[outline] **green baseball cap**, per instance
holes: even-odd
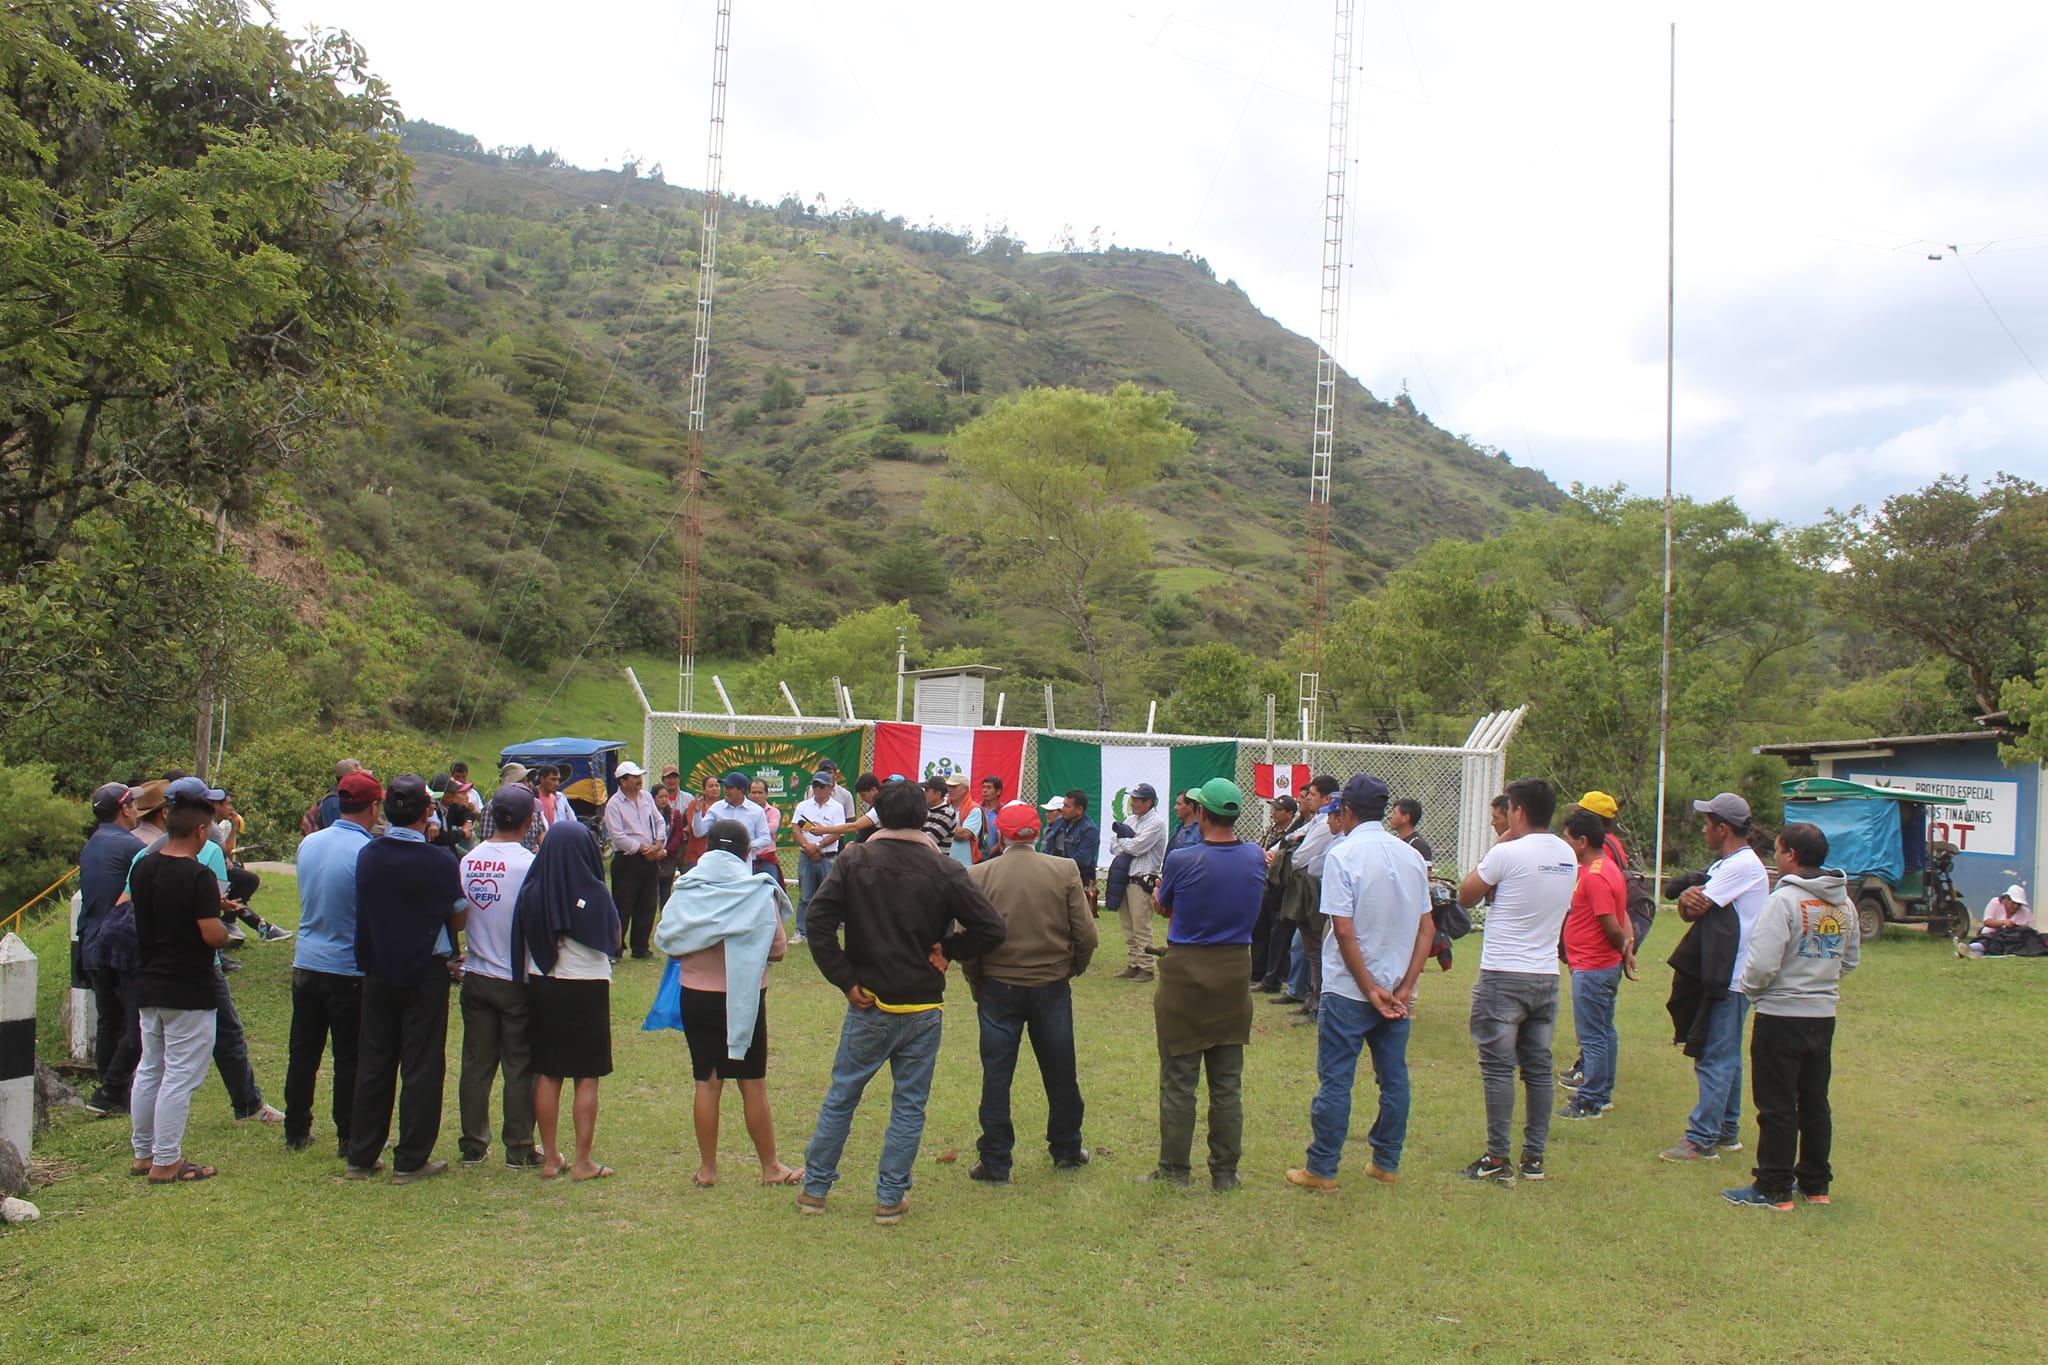
[[[1242,794],[1240,788],[1232,781],[1219,777],[1208,781],[1198,788],[1190,790],[1189,797],[1212,814],[1235,818],[1242,808]]]

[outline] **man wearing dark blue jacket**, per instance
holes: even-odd
[[[1099,827],[1087,816],[1089,797],[1085,791],[1077,789],[1068,792],[1057,802],[1047,802],[1045,809],[1050,812],[1057,807],[1059,815],[1048,827],[1039,849],[1047,855],[1070,857],[1077,864],[1092,913],[1098,903],[1097,877],[1100,847]]]
[[[362,849],[356,861],[355,961],[363,976],[357,1077],[351,1119],[347,1177],[370,1178],[383,1169],[380,1155],[390,1131],[394,1094],[398,1100],[399,1138],[393,1153],[393,1183],[407,1183],[446,1173],[448,1162],[430,1160],[440,1124],[446,1068],[445,1046],[450,983],[461,968],[451,937],[465,925],[459,865],[453,853],[425,841],[433,801],[423,777],[405,773],[391,782],[383,802],[388,832]]]

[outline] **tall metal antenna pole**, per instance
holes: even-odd
[[[1665,811],[1670,720],[1670,681],[1673,581],[1673,502],[1675,277],[1675,20],[1670,28],[1670,101],[1667,152],[1667,341],[1663,596],[1654,886],[1661,896],[1665,847]]]
[[[712,90],[698,275],[698,288],[687,426],[684,507],[681,519],[682,597],[679,642],[679,711],[693,710],[702,519],[703,470],[711,321],[721,200],[731,8],[730,0],[721,0],[716,15]]]
[[[1325,187],[1323,260],[1309,496],[1309,542],[1306,582],[1308,630],[1307,651],[1300,679],[1299,710],[1303,718],[1304,740],[1321,737],[1320,686],[1327,604],[1327,573],[1338,366],[1333,356],[1338,342],[1344,254],[1345,182],[1350,114],[1349,93],[1352,62],[1353,0],[1336,0]]]

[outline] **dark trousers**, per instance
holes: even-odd
[[[656,863],[638,855],[614,852],[612,859],[612,890],[620,919],[622,934],[635,957],[645,957],[649,951],[649,941],[657,913],[656,892],[658,869]]]
[[[360,1028],[363,978],[296,968],[292,974],[292,1013],[289,1036],[289,1057],[285,1088],[285,1137],[288,1143],[310,1137],[316,1082],[323,1055],[331,1039],[333,1055],[332,1117],[341,1154],[347,1156],[357,1072],[357,1056]]]
[[[458,1091],[461,1134],[459,1145],[464,1160],[481,1160],[489,1149],[491,1092],[500,1069],[504,1082],[502,1140],[507,1161],[516,1161],[534,1154],[534,1077],[527,1025],[529,1017],[525,985],[472,973],[464,977],[459,994],[463,1033]]]
[[[1750,1049],[1752,1087],[1758,1122],[1757,1164],[1753,1170],[1756,1190],[1776,1200],[1789,1200],[1795,1183],[1807,1195],[1827,1194],[1831,1181],[1830,1155],[1832,1131],[1829,1089],[1835,1019],[1768,1015],[1756,1013]]]
[[[1280,918],[1276,915],[1273,919],[1265,959],[1266,967],[1261,983],[1276,989],[1282,985],[1288,973],[1290,949],[1293,937],[1300,927],[1296,922]]]
[[[1015,1137],[1011,1113],[1012,1082],[1022,1040],[1027,1032],[1048,1101],[1046,1140],[1054,1160],[1072,1160],[1081,1154],[1084,1102],[1078,1085],[1070,982],[1066,981],[1023,987],[985,978],[977,1002],[983,1082],[979,1113],[981,1133],[977,1146],[982,1163],[991,1173],[1005,1174],[1011,1169]]]
[[[91,972],[97,1019],[95,1061],[98,1072],[98,1098],[125,1106],[140,1054],[139,1017],[132,976],[104,968]]]
[[[1160,1170],[1178,1174],[1189,1172],[1196,1119],[1196,1088],[1206,1069],[1208,1088],[1208,1163],[1212,1176],[1234,1174],[1241,1156],[1243,1119],[1242,1096],[1244,1045],[1219,1045],[1202,1051],[1178,1056],[1160,1055]]]
[[[350,1131],[349,1165],[362,1169],[376,1165],[390,1132],[395,1095],[397,1100],[399,1132],[393,1163],[394,1172],[410,1172],[425,1166],[433,1151],[441,1119],[446,1068],[445,1049],[450,983],[437,961],[433,975],[402,988],[374,978],[364,978],[357,1074]]]
[[[229,897],[246,903],[257,891],[261,885],[261,878],[238,863],[230,866],[228,871]]]
[[[214,1063],[229,1094],[235,1117],[241,1119],[252,1117],[264,1108],[264,1096],[256,1080],[250,1060],[246,1037],[224,973],[217,963],[212,970],[217,1021],[213,1054]]]

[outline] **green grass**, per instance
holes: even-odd
[[[1109,979],[1114,950],[1076,988],[1092,1167],[1057,1177],[1035,1142],[1044,1106],[1028,1061],[1015,1088],[1021,1160],[1012,1188],[970,1184],[979,1075],[971,1012],[957,983],[908,1220],[892,1229],[868,1219],[887,1085],[877,1082],[857,1120],[828,1217],[799,1218],[787,1190],[761,1189],[729,1094],[719,1188],[694,1192],[686,1053],[679,1037],[636,1032],[657,973],[628,963],[613,994],[618,1071],[604,1082],[597,1154],[621,1174],[597,1186],[550,1185],[491,1165],[411,1188],[341,1183],[322,1117],[315,1151],[288,1157],[275,1131],[234,1127],[216,1079],[199,1092],[189,1148],[223,1173],[198,1187],[149,1190],[126,1176],[126,1125],[69,1112],[37,1150],[69,1172],[37,1195],[44,1221],[0,1234],[0,1357],[9,1360],[617,1360],[1112,1361],[1844,1361],[2041,1359],[2046,1341],[2033,1284],[2048,1196],[2018,1155],[2037,1148],[2045,1090],[2028,1046],[2000,1048],[1991,1035],[2038,1039],[2048,1018],[2039,965],[1956,962],[1942,940],[1892,931],[1850,981],[1835,1058],[1837,1205],[1783,1216],[1727,1208],[1715,1192],[1747,1180],[1744,1157],[1686,1169],[1654,1159],[1677,1136],[1693,1091],[1689,1066],[1665,1045],[1662,969],[1623,992],[1619,1107],[1602,1122],[1553,1126],[1549,1182],[1499,1190],[1448,1178],[1480,1150],[1484,1117],[1462,1010],[1478,948],[1468,939],[1452,976],[1426,978],[1411,1050],[1416,1099],[1400,1186],[1383,1189],[1358,1178],[1373,1087],[1365,1077],[1340,1193],[1307,1196],[1280,1183],[1306,1141],[1314,1038],[1262,1004],[1247,1068],[1246,1188],[1231,1197],[1139,1187],[1154,1158],[1156,1095],[1149,991]],[[770,1088],[785,1159],[798,1161],[826,1081],[841,1004],[798,950],[773,973]],[[289,949],[247,947],[235,984],[265,1087],[281,1092]],[[56,970],[42,989],[44,1051],[55,1045]],[[47,967],[62,963],[57,929],[31,935]],[[1985,1290],[1984,1267],[2018,1267],[2011,1286]],[[439,1154],[454,1155],[452,1077]],[[289,906],[289,878],[263,897]]]

